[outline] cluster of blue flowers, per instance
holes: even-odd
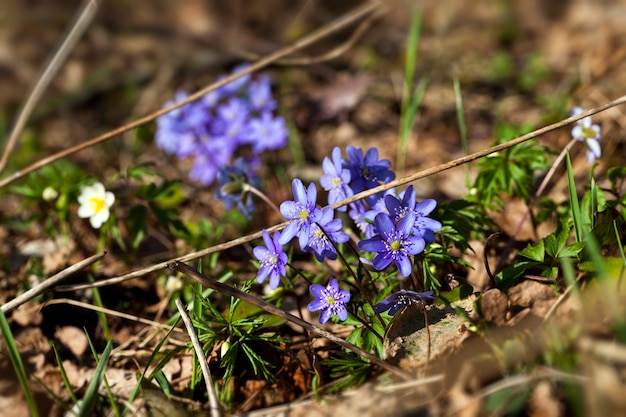
[[[435,232],[442,227],[440,222],[427,216],[436,208],[435,200],[430,199],[417,203],[414,188],[410,186],[398,195],[393,190],[376,194],[349,204],[349,215],[366,238],[357,244],[359,250],[376,253],[371,266],[380,271],[394,263],[400,275],[405,277],[411,274],[413,257],[423,251],[427,243],[435,241]],[[337,259],[337,245],[349,241],[348,235],[342,231],[343,223],[340,218],[335,218],[334,210],[330,205],[320,208],[317,203],[317,189],[314,183],[305,186],[299,178],[292,181],[294,200],[282,202],[280,212],[290,222],[282,232],[275,232],[273,238],[263,230],[264,247],[254,248],[254,254],[261,264],[257,278],[260,284],[270,277],[270,288],[276,289],[280,283],[281,277],[285,277],[288,259],[283,247],[297,236],[301,250],[313,253],[320,262],[326,258]],[[333,204],[363,191],[368,190],[393,180],[396,176],[390,169],[391,163],[387,160],[379,160],[377,149],[371,148],[364,153],[361,149],[349,146],[345,149],[347,157],[343,158],[338,147],[333,150],[331,158],[325,158],[322,165],[324,173],[319,182],[328,193],[328,203]],[[346,303],[351,299],[348,291],[339,289],[337,281],[331,278],[327,287],[314,283],[309,289],[315,300],[308,305],[310,311],[322,310],[319,322],[324,323],[334,315],[343,321],[347,316]],[[382,310],[395,314],[403,303],[407,304],[416,297],[425,301],[432,300],[432,293],[398,294],[382,301]],[[346,211],[346,206],[336,209]]]
[[[204,185],[212,184],[222,169],[227,169],[239,147],[250,147],[254,155],[284,147],[287,142],[287,130],[283,117],[273,115],[278,103],[272,97],[270,81],[268,75],[260,75],[255,79],[247,75],[205,95],[202,99],[181,107],[162,116],[157,119],[156,143],[161,149],[182,159],[192,157],[194,162],[190,172],[190,178]],[[184,91],[178,91],[174,101],[164,104],[168,107],[189,97]],[[239,71],[246,66],[240,66],[234,70]]]

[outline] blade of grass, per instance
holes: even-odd
[[[570,156],[568,151],[566,155],[567,175],[568,179],[569,197],[571,210],[574,223],[574,227],[576,239],[577,242],[581,242],[584,236],[583,231],[583,222],[574,179],[573,174],[572,166]]]
[[[593,234],[589,233],[585,238],[585,250],[592,263],[602,291],[602,297],[609,310],[613,317],[618,338],[622,341],[626,341],[626,321],[624,317],[624,309],[620,301],[620,293],[613,285],[616,281],[610,279],[605,266],[604,260],[601,254],[599,245]]]
[[[161,348],[166,341],[175,329],[181,317],[178,317],[173,323],[170,328],[161,341],[158,342],[148,360],[144,368],[144,370],[139,377],[136,385],[128,399],[129,404],[133,402],[137,397],[140,391],[142,382],[146,379],[151,379],[154,375],[154,373],[161,369],[166,363],[165,361],[161,361],[160,365],[158,365],[152,373],[150,377],[146,378],[145,375],[151,365],[158,355]],[[121,413],[122,417],[126,415],[131,411],[127,406]]]
[[[576,279],[576,273],[571,263],[570,258],[562,257],[560,260],[562,272],[565,280],[569,287],[572,294],[579,300],[580,298],[580,289],[578,286]]]
[[[54,343],[51,344],[55,357],[63,382],[69,394],[73,404],[76,404],[78,400],[74,392],[62,362],[62,360]]]
[[[469,155],[469,149],[467,141],[467,130],[465,118],[464,113],[463,103],[463,99],[459,81],[457,76],[456,78],[455,76],[453,85],[455,94],[456,104],[457,118],[463,151],[464,155]],[[471,189],[471,184],[469,168],[469,164],[465,164],[465,179],[467,191]]]
[[[616,239],[619,248],[620,254],[623,264],[623,269],[626,268],[626,256],[624,252],[624,248],[621,241],[621,235],[616,221],[614,219],[613,223]],[[621,279],[621,274],[620,277]]]
[[[590,180],[590,189],[591,195],[590,214],[589,212],[590,220],[590,229],[593,229],[595,226],[595,212],[598,211],[598,199],[597,188],[595,180],[593,175]]]
[[[411,87],[413,84],[416,64],[421,22],[420,12],[416,11],[412,18],[406,51],[406,57],[404,78],[402,95],[401,112],[400,141],[398,145],[396,163],[398,172],[403,172],[406,164],[406,151],[409,135],[421,97],[416,97],[417,91],[417,87],[413,93]]]
[[[35,401],[29,386],[28,385],[28,380],[24,366],[18,351],[16,343],[5,316],[1,309],[0,312],[0,328],[9,356],[9,358],[14,369],[31,415],[34,417],[39,417],[39,412]]]
[[[106,382],[105,372],[112,348],[112,344],[109,340],[99,360],[88,336],[89,342],[97,362],[97,365],[93,376],[84,395],[78,414],[79,417],[89,417],[94,415],[93,410],[96,404],[98,396],[98,388],[103,380]],[[107,390],[110,392],[107,383]],[[115,415],[120,414],[116,412]]]

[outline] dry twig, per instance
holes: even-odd
[[[102,252],[85,259],[67,268],[44,281],[12,300],[4,304],[1,308],[3,313],[7,313],[17,308],[21,305],[54,287],[75,273],[96,262],[103,258],[106,254],[106,252]]]
[[[626,103],[626,94],[617,99],[606,104],[544,127],[510,141],[439,165],[398,179],[352,196],[331,205],[335,209],[386,190],[411,183],[418,180],[453,168],[514,146],[565,126],[583,118],[622,104]],[[262,230],[242,237],[163,262],[136,270],[127,274],[96,282],[58,288],[67,291],[106,286],[141,277],[153,272],[165,269],[174,262],[186,262],[206,256],[213,253],[219,252],[262,238]],[[266,229],[268,233],[283,229],[287,225],[287,221]],[[0,187],[5,184],[0,180]]]
[[[331,333],[277,307],[261,299],[251,295],[199,273],[192,268],[185,264],[178,261],[169,266],[192,278],[202,285],[228,295],[239,299],[257,307],[261,308],[267,312],[289,321],[313,333],[323,337],[369,360],[380,367],[397,375],[406,380],[410,380],[414,378],[411,374],[382,360],[376,356],[338,337]]]
[[[180,299],[176,299],[175,302],[182,319],[189,335],[204,377],[205,383],[207,390],[211,417],[220,417],[221,413],[213,381],[206,358],[190,317]]]
[[[73,48],[92,20],[98,8],[98,0],[87,0],[76,21],[73,23],[72,28],[38,80],[20,112],[7,142],[7,145],[0,161],[0,173],[4,170],[9,158],[26,123],[37,103]]]
[[[161,109],[127,124],[82,143],[42,159],[21,170],[16,172],[0,181],[0,188],[4,187],[25,176],[49,164],[85,149],[101,143],[130,130],[152,121],[165,114],[203,97],[208,93],[229,83],[243,76],[257,71],[322,39],[329,35],[354,23],[362,18],[380,10],[383,6],[378,1],[372,0],[330,23],[289,46],[280,49],[257,61],[246,68],[198,91],[187,98],[169,107]]]

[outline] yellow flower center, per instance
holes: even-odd
[[[302,220],[307,220],[308,216],[308,212],[305,210],[301,210],[299,214],[299,218]]]
[[[582,129],[584,137],[591,139],[596,137],[597,133],[594,129],[590,128],[584,128]]]
[[[98,213],[106,207],[106,203],[105,203],[104,199],[97,197],[93,197],[89,199],[89,204],[92,209],[93,209],[94,213]]]
[[[395,251],[398,251],[401,247],[401,243],[397,241],[393,241],[390,245],[391,249]]]
[[[335,303],[336,301],[334,297],[328,296],[326,299],[327,303],[331,305]]]

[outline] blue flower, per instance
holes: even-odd
[[[217,175],[218,170],[222,167],[228,164],[232,157],[234,150],[234,144],[224,138],[213,138],[213,139],[199,145],[199,151],[195,154],[194,162],[189,174],[190,178],[199,182],[204,185],[209,185],[213,182]]]
[[[325,207],[322,211],[319,221],[311,225],[309,239],[307,246],[303,249],[306,251],[313,250],[317,260],[321,262],[326,258],[334,260],[337,259],[337,253],[333,243],[344,243],[349,240],[349,236],[341,230],[343,225],[342,219],[334,219],[334,210],[330,207]]]
[[[279,242],[281,235],[280,231],[276,231],[272,239],[267,231],[263,229],[263,240],[266,247],[260,246],[253,248],[254,256],[262,263],[256,278],[257,282],[262,283],[269,275],[269,285],[272,290],[276,289],[280,283],[280,278],[286,276],[286,267],[288,260],[287,254],[283,251],[283,247]]]
[[[224,167],[219,170],[217,174],[217,179],[220,186],[214,195],[216,199],[222,200],[227,210],[231,209],[236,205],[240,211],[245,217],[250,218],[252,213],[257,209],[252,199],[252,195],[249,191],[250,187],[258,188],[260,184],[260,178],[255,174],[258,170],[260,162],[258,158],[245,159],[239,156],[233,163],[232,167]]]
[[[258,153],[268,150],[275,150],[284,147],[287,143],[288,132],[283,118],[279,116],[273,117],[270,111],[266,111],[259,117],[251,119],[249,123],[244,137],[242,143],[251,144],[253,152]]]
[[[209,92],[201,99],[181,107],[158,118],[155,139],[157,146],[170,154],[175,154],[179,159],[194,158],[190,176],[204,185],[211,185],[221,168],[227,167],[239,146],[251,144],[253,153],[258,154],[266,150],[275,150],[286,145],[288,132],[283,117],[273,117],[272,111],[276,108],[276,104],[271,95],[271,85],[268,77],[263,75],[253,81],[249,74],[216,90]],[[168,107],[187,98],[187,93],[178,91],[173,102],[165,103]],[[247,64],[235,68],[235,72],[245,68]]]
[[[586,143],[588,149],[586,153],[587,161],[591,164],[596,158],[600,158],[601,154],[601,149],[599,144],[599,140],[601,137],[601,130],[599,126],[592,123],[591,115],[577,121],[571,132],[573,139]],[[579,107],[574,107],[571,114],[573,116],[584,112],[585,110]]]
[[[225,103],[217,108],[216,112],[221,122],[219,130],[215,129],[211,132],[215,135],[220,133],[229,138],[236,141],[240,139],[246,130],[249,114],[248,106],[245,101],[237,97],[232,97]]]
[[[332,161],[326,156],[323,162],[322,167],[325,174],[321,177],[320,182],[321,186],[327,191],[329,191],[328,199],[328,203],[331,204],[335,203],[353,195],[353,191],[348,185],[351,179],[351,175],[348,169],[343,168],[342,163],[341,151],[339,147],[335,147],[332,152]],[[346,211],[346,206],[338,208],[339,211]]]
[[[410,212],[415,213],[415,220],[413,230],[413,234],[423,237],[426,242],[430,243],[434,242],[435,238],[434,232],[442,229],[442,225],[439,221],[426,217],[436,208],[437,202],[433,199],[428,199],[416,204],[416,197],[412,184],[401,194],[402,200],[390,195],[385,196],[384,200],[387,210],[391,216],[394,223],[398,222]]]
[[[276,101],[272,99],[270,78],[264,74],[258,77],[255,81],[251,83],[248,89],[248,97],[252,108],[258,112],[261,113],[268,111],[273,111],[277,106]]]
[[[351,175],[350,186],[355,194],[379,186],[381,183],[385,183],[395,179],[395,175],[390,169],[391,164],[389,160],[378,160],[378,150],[375,148],[368,149],[364,156],[362,149],[347,145],[346,149],[347,159],[343,161],[345,168],[349,169]],[[376,195],[367,197],[366,200],[372,207],[381,196],[380,193]]]
[[[357,223],[357,227],[360,224],[368,225],[363,228],[365,237],[370,238],[377,234],[377,231],[374,222],[376,215],[380,213],[384,213],[389,214],[383,198],[379,198],[376,202],[370,209],[365,208],[360,217]],[[390,189],[378,194],[384,197],[384,196],[391,195],[395,197],[396,193],[394,189]]]
[[[331,278],[327,287],[317,284],[312,284],[309,288],[310,293],[316,298],[307,305],[308,310],[312,312],[322,310],[318,321],[322,324],[327,322],[334,313],[342,322],[347,319],[348,312],[345,305],[350,299],[350,293],[346,290],[340,290],[335,279]]]
[[[422,252],[425,246],[425,242],[423,238],[412,234],[413,225],[415,220],[415,214],[410,212],[395,226],[389,214],[383,213],[377,214],[374,221],[378,235],[366,240],[363,240],[358,243],[358,249],[368,252],[376,252],[373,262],[373,266],[378,270],[382,270],[394,262],[398,269],[401,276],[405,277],[410,275],[412,267],[411,259],[408,256],[418,254]]]
[[[244,88],[251,78],[251,73],[246,75],[242,76],[235,80],[223,86],[220,90],[227,94],[236,94],[240,92]],[[250,66],[246,63],[242,63],[233,68],[232,74],[239,72]],[[220,79],[226,78],[223,76],[217,78]]]
[[[319,220],[322,213],[320,209],[316,207],[316,201],[317,193],[314,182],[310,184],[306,191],[303,184],[299,179],[292,180],[292,187],[295,201],[286,201],[281,204],[280,209],[281,214],[287,219],[291,221],[284,230],[281,237],[280,244],[287,244],[294,236],[299,235],[300,248],[305,248],[309,240],[311,225]]]
[[[436,296],[433,296],[433,291],[419,292],[404,290],[400,290],[388,296],[375,305],[375,312],[378,314],[389,310],[389,315],[393,316],[405,307],[418,302],[430,302],[436,300]]]
[[[157,128],[155,139],[157,146],[167,153],[174,155],[177,151],[181,136],[188,135],[193,135],[192,129],[185,117],[184,106],[156,118]],[[174,100],[165,103],[164,108],[169,107],[185,99],[188,95],[183,91],[178,91],[175,96]]]

